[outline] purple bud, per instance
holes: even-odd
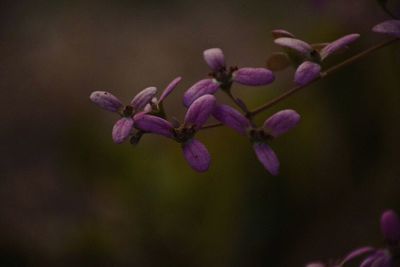
[[[233,73],[233,80],[238,83],[245,85],[255,86],[266,85],[271,83],[274,81],[275,77],[271,71],[265,68],[241,68],[239,69]]]
[[[373,27],[372,31],[379,33],[380,33],[395,37],[400,38],[400,20],[387,20]]]
[[[253,148],[256,154],[258,159],[262,164],[271,174],[275,176],[278,175],[279,171],[279,166],[280,164],[278,159],[275,153],[267,144],[257,142],[253,144]]]
[[[195,131],[196,130],[200,129],[207,120],[213,111],[215,107],[216,103],[216,98],[212,95],[204,95],[195,100],[190,106],[187,111],[185,117],[184,121],[184,125],[188,127],[193,126],[194,126]]]
[[[217,120],[238,132],[243,135],[246,133],[246,129],[247,129],[252,126],[251,125],[248,119],[241,114],[240,112],[233,108],[227,105],[217,105],[213,111],[213,115]]]
[[[96,92],[92,92],[90,96],[90,100],[100,107],[106,110],[113,112],[117,112],[123,105],[118,98],[111,94],[111,93],[103,91],[94,91]]]
[[[134,116],[135,127],[145,132],[147,132],[157,134],[171,138],[173,138],[173,127],[171,123],[164,119],[156,116],[150,115],[148,115],[144,113],[140,113]]]
[[[325,46],[321,51],[320,54],[322,60],[329,56],[329,55],[333,54],[338,51],[342,50],[349,45],[355,41],[360,37],[360,34],[350,34],[342,37]]]
[[[112,135],[113,141],[117,144],[119,144],[125,141],[129,136],[132,130],[133,126],[133,119],[128,117],[124,117],[120,119],[114,124],[114,126],[112,131]]]
[[[354,259],[364,254],[373,252],[374,250],[375,252],[374,248],[370,247],[360,247],[362,248],[358,248],[350,252],[343,260],[340,265],[341,266]]]
[[[213,71],[219,71],[224,68],[225,68],[225,61],[223,51],[219,48],[212,48],[204,51],[203,54],[205,60],[209,66]]]
[[[182,79],[181,77],[177,77],[167,86],[161,95],[159,101],[158,99],[158,104],[163,102],[164,99],[175,89],[177,85]]]
[[[282,37],[275,40],[274,39],[275,44],[276,44],[285,48],[288,48],[296,51],[301,54],[305,56],[309,56],[309,55],[313,50],[313,48],[307,43],[301,40],[293,38],[286,37]]]
[[[321,66],[318,64],[309,61],[305,61],[298,67],[295,73],[295,78],[294,80],[296,84],[302,86],[306,85],[320,76]]]
[[[274,137],[277,137],[285,133],[296,126],[300,121],[300,116],[297,112],[293,110],[287,109],[288,110],[283,110],[276,113],[267,119],[264,123],[264,129],[266,132]]]
[[[198,98],[204,95],[209,94],[214,94],[218,89],[220,85],[216,80],[212,79],[204,79],[199,81],[193,85],[185,92],[183,101],[185,106],[188,107]]]
[[[399,243],[400,241],[400,220],[397,214],[392,210],[387,210],[382,214],[381,219],[381,230],[385,239],[386,239],[388,243],[394,245]]]
[[[194,139],[190,139],[190,140],[183,144],[183,150],[184,156],[188,163],[195,171],[200,172],[204,172],[208,170],[210,165],[211,159],[210,155],[206,147],[200,142]]]
[[[272,36],[275,40],[276,39],[284,37],[295,38],[295,36],[291,33],[285,30],[281,29],[277,29],[272,31]]]
[[[156,94],[157,93],[157,89],[154,87],[148,87],[137,94],[132,100],[130,104],[136,112],[143,110],[145,106],[149,103]]]

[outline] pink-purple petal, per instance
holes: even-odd
[[[269,69],[263,68],[251,68],[247,67],[245,68],[241,68],[234,72],[233,75],[233,80],[238,83],[245,85],[256,86],[266,85],[271,83],[274,81],[275,77],[273,73]]]
[[[189,127],[193,126],[196,130],[200,129],[210,116],[212,113],[215,107],[216,103],[216,98],[212,95],[204,95],[195,100],[190,106],[187,111],[184,120],[184,126],[185,124],[188,128]]]
[[[296,126],[300,121],[300,116],[297,112],[293,110],[287,109],[288,110],[283,110],[276,113],[267,119],[264,123],[264,129],[266,132],[274,137],[277,137],[285,133]]]
[[[341,263],[341,265],[343,265],[352,260],[362,255],[376,251],[371,247],[360,247],[362,248],[358,248],[352,251],[345,257]]]
[[[204,95],[209,94],[214,94],[218,89],[220,85],[216,80],[212,79],[204,79],[199,81],[193,85],[185,92],[183,100],[185,106],[188,107],[198,98]]]
[[[223,52],[220,48],[212,48],[204,51],[203,54],[204,59],[209,66],[213,71],[219,71],[225,68],[225,60]]]
[[[319,64],[308,61],[305,61],[298,67],[295,73],[295,78],[294,80],[297,85],[299,85],[303,86],[309,83],[314,80],[318,77],[320,76],[321,68]]]
[[[388,20],[381,23],[380,23],[373,27],[372,31],[379,33],[380,33],[395,37],[400,38],[400,20]]]
[[[135,127],[145,132],[147,132],[157,134],[171,138],[173,137],[173,127],[171,123],[164,119],[153,115],[149,115],[144,113],[139,113],[141,114],[137,114],[134,118],[134,122]]]
[[[304,267],[326,267],[326,265],[320,262],[315,262],[311,263],[309,263]]]
[[[151,102],[152,98],[156,95],[157,91],[156,87],[150,87],[146,88],[137,94],[132,100],[130,104],[136,112],[139,111],[143,110],[146,105]]]
[[[272,36],[275,40],[276,39],[284,37],[295,38],[295,36],[291,33],[285,30],[281,29],[276,29],[272,31]]]
[[[291,49],[305,56],[309,56],[309,55],[313,50],[313,48],[307,43],[301,40],[293,38],[287,37],[282,37],[274,40],[275,44],[276,44],[282,47]]]
[[[241,134],[243,135],[246,134],[246,131],[251,125],[248,119],[235,109],[227,105],[219,105],[217,106],[216,106],[213,112],[213,116],[219,121],[225,125],[235,130]]]
[[[253,148],[255,152],[258,159],[261,163],[271,174],[275,176],[279,174],[279,168],[280,164],[278,159],[275,153],[266,143],[261,143],[257,142],[253,144]]]
[[[380,224],[382,233],[386,241],[393,245],[399,244],[400,242],[400,219],[398,215],[392,210],[386,210],[382,215]]]
[[[113,127],[112,134],[113,141],[117,144],[119,144],[125,141],[129,136],[133,128],[133,123],[134,125],[133,119],[129,117],[123,117],[116,122]]]
[[[158,104],[162,103],[167,96],[175,89],[178,84],[182,79],[181,77],[177,77],[168,85],[162,93],[158,101]]]
[[[96,91],[91,93],[90,98],[91,101],[100,107],[104,109],[112,112],[116,112],[120,109],[121,109],[123,105],[118,98],[111,94],[111,93],[103,91]]]
[[[211,157],[206,147],[199,141],[195,139],[192,139],[183,144],[183,150],[184,156],[186,160],[191,167],[193,169],[198,172],[204,172],[208,170],[211,162]]]
[[[360,36],[361,35],[355,33],[353,34],[346,35],[332,42],[327,45],[321,50],[320,55],[322,60],[329,56],[330,55],[335,53],[343,49],[349,45],[357,40]]]

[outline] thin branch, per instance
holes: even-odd
[[[386,40],[359,53],[351,57],[340,63],[329,68],[325,71],[321,73],[321,75],[312,81],[305,85],[297,86],[293,87],[277,97],[262,105],[249,112],[250,117],[253,117],[258,114],[279,103],[298,91],[311,85],[318,81],[327,77],[339,70],[361,59],[375,51],[376,51],[393,43],[400,40],[399,38],[391,38],[393,39]],[[216,123],[214,124],[207,125],[201,128],[203,129],[210,129],[224,125],[221,123]]]
[[[252,116],[256,115],[280,102],[293,94],[310,85],[311,85],[320,80],[353,63],[363,58],[371,53],[389,45],[400,39],[396,38],[386,40],[359,53],[351,57],[340,63],[329,68],[324,72],[317,78],[305,85],[300,86],[296,86],[285,92],[279,96],[251,111]]]

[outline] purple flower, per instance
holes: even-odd
[[[90,100],[105,110],[119,114],[122,117],[113,125],[112,135],[113,141],[118,144],[122,143],[129,138],[133,134],[134,120],[134,115],[143,111],[147,113],[159,113],[162,102],[171,92],[181,80],[180,76],[171,82],[166,88],[158,101],[155,96],[158,90],[154,87],[149,87],[141,91],[131,100],[130,104],[124,106],[120,100],[109,92],[99,91],[92,92],[90,96]],[[140,139],[140,136],[135,137]]]
[[[277,137],[285,133],[296,126],[300,120],[300,115],[293,110],[284,110],[276,113],[266,120],[262,128],[255,128],[248,119],[235,109],[227,105],[219,105],[214,108],[213,116],[222,123],[233,129],[243,135],[247,135],[252,143],[255,152],[258,159],[265,168],[273,175],[278,175],[280,163],[274,151],[269,147],[268,142],[272,139]]]
[[[289,32],[282,30],[275,30],[271,32],[275,39],[274,42],[278,45],[284,48],[288,56],[285,58],[280,54],[274,54],[268,61],[268,66],[272,66],[278,59],[279,64],[276,64],[278,67],[277,71],[289,65],[281,60],[284,60],[294,63],[297,67],[294,80],[297,85],[303,86],[311,82],[320,76],[322,62],[329,56],[344,50],[349,45],[359,38],[360,34],[352,34],[346,35],[330,43],[310,44],[300,39],[296,39],[294,35]]]
[[[400,219],[396,213],[392,210],[387,210],[381,215],[380,226],[381,230],[386,242],[387,246],[386,248],[380,248],[364,247],[358,248],[350,252],[344,259],[333,266],[337,266],[340,267],[355,259],[367,255],[361,262],[360,267],[394,267],[399,266],[400,254]]]
[[[330,263],[331,264],[327,264],[320,262],[315,262],[309,263],[305,266],[308,267],[341,267],[348,263],[349,262],[365,254],[369,254],[375,250],[371,247],[363,247],[355,249],[348,254],[341,260],[337,260]]]
[[[219,89],[229,92],[233,82],[245,85],[254,86],[258,86],[270,84],[274,81],[275,77],[269,69],[263,68],[250,68],[248,67],[244,68],[230,67],[229,70],[226,66],[225,59],[223,52],[220,48],[212,48],[204,51],[203,55],[206,62],[212,70],[211,78],[201,80],[193,85],[185,92],[183,100],[185,106],[189,107],[194,100],[205,94],[214,94]]]
[[[136,127],[142,131],[161,135],[172,139],[182,144],[182,148],[184,156],[188,163],[195,171],[204,172],[208,170],[211,160],[210,154],[204,145],[199,141],[193,138],[196,133],[205,123],[214,110],[216,103],[215,96],[207,94],[198,98],[191,104],[186,113],[183,124],[174,126],[172,123],[162,118],[144,113],[137,114],[134,119]]]
[[[380,23],[373,27],[372,31],[379,33],[380,33],[395,37],[400,38],[400,20],[388,20],[381,23]]]

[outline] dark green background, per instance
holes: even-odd
[[[165,103],[168,113],[183,117],[182,94],[192,84],[210,72],[202,58],[202,50],[212,47],[223,48],[228,64],[243,66],[264,66],[267,56],[280,49],[272,44],[271,29],[283,28],[310,42],[331,41],[347,33],[358,32],[363,36],[350,50],[325,62],[331,65],[383,40],[384,36],[370,32],[371,26],[388,18],[375,1],[356,0],[324,1],[181,1],[1,1],[0,50],[1,122],[0,141],[0,266],[302,266],[310,260],[337,258],[359,245],[382,245],[382,238],[379,232],[379,215],[386,208],[400,209],[400,138],[400,48],[397,44],[379,51],[306,89],[258,117],[259,123],[278,109],[294,108],[302,115],[302,122],[297,128],[270,144],[281,159],[281,176],[271,177],[257,161],[248,141],[225,127],[202,132],[197,135],[208,147],[214,160],[208,173],[198,175],[188,167],[177,144],[156,136],[145,136],[139,146],[114,145],[111,140],[111,129],[116,117],[91,104],[88,97],[93,90],[109,90],[126,102],[146,86],[157,86],[161,91],[175,76],[183,76],[183,81]],[[257,88],[235,86],[233,92],[254,107],[281,93],[292,84],[293,69],[277,74],[277,81],[270,86]],[[223,95],[218,94],[219,101],[228,101]],[[397,0],[388,2],[396,8]]]

